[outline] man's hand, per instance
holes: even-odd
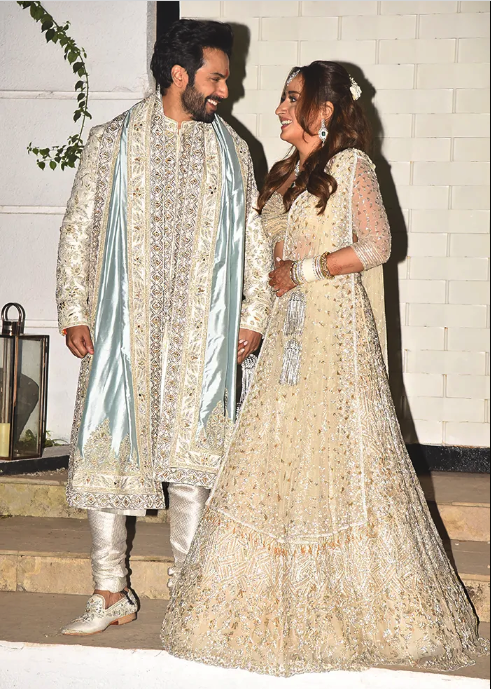
[[[291,279],[291,268],[294,262],[290,261],[284,261],[280,259],[277,259],[277,266],[275,270],[269,274],[270,280],[269,284],[275,292],[277,297],[282,297],[289,291],[293,289],[297,286]]]
[[[78,358],[83,359],[87,354],[94,355],[94,348],[89,329],[86,325],[82,326],[75,326],[67,329],[66,343],[72,354]]]
[[[240,329],[239,334],[238,359],[238,363],[241,364],[245,361],[248,356],[258,350],[261,343],[262,336],[261,334],[250,330]]]

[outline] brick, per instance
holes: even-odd
[[[344,16],[353,15],[357,16],[376,15],[378,10],[378,3],[371,0],[350,0],[350,2],[342,1],[338,2],[332,1],[313,0],[315,1],[309,1],[301,2],[301,12],[303,16]]]
[[[375,64],[376,60],[376,41],[372,40],[360,41],[302,41],[300,44],[300,60],[302,64],[307,64],[315,60],[328,60],[353,63],[353,62],[360,65]]]
[[[435,63],[442,64],[453,63],[455,57],[456,43],[455,39],[433,40],[425,40],[415,39],[413,40],[380,40],[380,62],[387,64],[416,64]]]
[[[418,442],[424,444],[430,444],[441,445],[443,441],[444,423],[439,421],[414,420],[414,424],[417,436],[416,438],[412,438],[410,442]]]
[[[489,36],[489,19],[473,13],[456,13],[445,16],[437,15],[428,15],[420,17],[420,34],[421,38],[439,39],[442,38],[480,38]],[[463,12],[465,12],[464,5]]]
[[[290,149],[290,146],[284,142],[279,138],[270,138],[262,139],[261,142],[264,147],[267,159],[268,167],[271,168],[274,163],[284,158]]]
[[[252,90],[247,93],[247,98],[242,99],[234,105],[234,115],[237,116],[244,113],[249,115],[252,114],[259,114],[263,113],[269,115],[274,118],[275,117],[274,113],[279,103],[279,94],[273,91]]]
[[[363,40],[372,38],[377,39],[407,39],[416,38],[417,16],[372,16],[364,17],[361,21],[359,17],[342,17],[341,33],[342,39],[353,40],[351,39]]]
[[[458,89],[456,95],[456,111],[459,113],[485,113],[490,111],[490,89]]]
[[[453,160],[457,161],[470,162],[489,162],[490,138],[456,138],[454,142]]]
[[[463,280],[480,281],[487,280],[488,274],[488,259],[484,258],[430,257],[413,257],[410,262],[410,275],[411,279],[422,279]]]
[[[416,326],[468,327],[471,328],[486,328],[487,312],[486,306],[480,305],[440,304],[409,304],[409,317],[408,324]]]
[[[434,280],[403,280],[399,282],[400,297],[401,301],[411,304],[444,304],[446,300],[446,282]]]
[[[299,16],[299,2],[291,0],[287,2],[280,2],[272,0],[263,2],[252,0],[245,2],[239,2],[231,0],[223,2],[223,8],[222,17],[227,20],[236,19],[240,20],[247,16],[258,17],[274,17]]]
[[[459,64],[458,63],[445,65],[437,64],[424,64],[418,65],[417,86],[420,89],[466,88],[485,88],[489,87],[490,68],[488,64]]]
[[[489,182],[490,176],[490,168],[489,163],[467,162],[415,162],[413,168],[414,172],[413,179],[413,184],[418,185],[434,185],[438,186],[445,185],[455,186],[460,185],[481,185]]]
[[[489,352],[490,348],[490,334],[489,329],[472,329],[460,328],[448,328],[448,350],[458,352]],[[467,373],[474,373],[485,374],[485,363],[482,371],[467,371]]]
[[[414,88],[415,65],[386,65],[378,64],[376,65],[365,65],[363,71],[366,78],[377,90],[384,89],[408,89],[410,90]]]
[[[453,93],[452,89],[440,90],[436,89],[434,90],[379,90],[374,100],[376,106],[380,111],[388,113],[451,113],[453,109]]]
[[[403,186],[398,188],[399,204],[404,209],[441,209],[448,208],[450,187],[445,186],[440,187],[434,186],[429,187]]]
[[[243,80],[241,85],[244,90],[246,94],[251,90],[255,90],[259,89],[259,70],[258,66],[248,65],[246,74]]]
[[[484,353],[480,352],[443,351],[409,351],[407,354],[407,371],[410,373],[415,373],[471,375],[485,375],[486,357]]]
[[[406,394],[409,398],[414,397],[433,397],[442,398],[444,393],[444,376],[441,374],[430,374],[406,373],[404,376],[404,385]]]
[[[490,235],[467,233],[465,234],[453,234],[450,241],[450,256],[471,257],[490,257]]]
[[[263,90],[275,90],[277,93],[279,98],[291,68],[293,65],[286,66],[286,65],[275,66],[261,65],[259,68],[259,87]]]
[[[246,114],[244,113],[237,117],[237,119],[251,134],[256,135],[258,134],[258,126],[257,124],[258,116],[254,114]]]
[[[409,162],[402,162],[400,161],[391,163],[390,170],[391,176],[397,188],[398,187],[404,185],[409,185],[411,178],[411,166]]]
[[[262,40],[304,40],[307,38],[313,41],[326,41],[330,40],[335,41],[338,37],[338,28],[339,20],[335,17],[294,17],[284,18],[277,17],[273,18],[263,18],[261,22],[262,31],[261,36]]]
[[[461,63],[473,63],[477,64],[489,62],[490,41],[486,38],[465,38],[459,40],[458,51],[458,61]]]
[[[383,153],[385,158],[389,161],[450,161],[452,140],[449,138],[427,138],[423,139],[397,138],[383,138]]]
[[[455,399],[432,397],[410,397],[409,404],[411,415],[414,419],[419,419],[431,421],[466,422],[484,422],[484,401],[475,399]]]
[[[448,244],[447,234],[428,233],[409,233],[408,238],[408,256],[412,257],[421,256],[425,257],[446,256],[447,252],[447,242]]]
[[[488,185],[484,186],[454,186],[452,189],[452,208],[467,210],[473,209],[480,210],[487,210],[490,206],[490,190]]]
[[[181,9],[181,18],[201,18],[220,17],[221,7],[221,3],[218,1],[212,1],[208,0],[205,2],[197,0],[184,0],[180,3]]]
[[[447,378],[446,393],[447,397],[478,399],[485,399],[489,398],[489,390],[490,380],[489,376],[455,375],[449,375]]]
[[[384,135],[388,137],[394,137],[398,138],[403,137],[410,138],[412,135],[412,114],[392,114],[380,113],[380,115],[383,127]]]
[[[475,1],[471,0],[463,0],[462,5],[462,9],[467,13],[473,12],[480,13],[489,13],[490,5],[488,0],[479,0]]]
[[[445,336],[445,328],[441,327],[427,327],[405,326],[401,328],[402,349],[407,350],[444,350]]]
[[[478,304],[489,305],[490,301],[490,287],[489,282],[477,282],[451,281],[449,287],[449,304],[462,304],[473,305]]]
[[[280,128],[278,119],[275,115],[271,113],[272,114],[263,114],[259,115],[258,120],[258,136],[262,142],[264,138],[279,138],[280,134]]]
[[[416,136],[419,137],[487,137],[489,134],[489,126],[490,118],[488,114],[420,114],[416,114]]]
[[[440,13],[445,14],[452,14],[458,11],[458,2],[436,0],[430,1],[406,0],[388,0],[381,3],[382,14],[393,14],[391,15],[405,14],[409,15],[414,14],[436,14]]]
[[[248,59],[248,64],[257,65],[282,65],[289,64],[293,66],[297,61],[297,42],[291,41],[251,41],[250,49]]]
[[[447,423],[445,429],[445,442],[450,445],[459,445],[483,447],[489,447],[490,427],[489,423],[454,423]]]
[[[487,234],[489,230],[490,216],[489,211],[459,210],[413,210],[411,214],[410,233],[420,232],[427,233],[433,232],[462,233],[463,229],[471,233],[478,233]]]

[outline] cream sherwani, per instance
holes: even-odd
[[[94,336],[96,355],[83,360],[77,398],[67,496],[71,506],[100,510],[134,510],[163,508],[162,481],[211,488],[219,469],[226,437],[235,420],[229,410],[236,391],[226,388],[222,397],[213,386],[220,377],[212,347],[223,348],[223,339],[212,338],[220,316],[224,323],[233,300],[239,296],[239,319],[228,326],[233,334],[227,356],[236,345],[238,326],[263,333],[271,310],[271,294],[267,284],[271,259],[261,222],[254,208],[256,197],[253,168],[247,145],[224,123],[185,122],[182,126],[164,116],[161,99],[152,95],[109,123],[92,130],[80,164],[61,231],[57,293],[60,329],[87,324]],[[244,216],[244,238],[235,237],[235,249],[223,244],[225,187],[235,188],[230,218]],[[225,287],[232,285],[228,303],[220,303],[223,296],[219,279]],[[220,278],[217,264],[229,266],[226,278]],[[228,388],[235,379],[229,370]],[[229,175],[234,165],[239,174]]]

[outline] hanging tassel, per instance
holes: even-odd
[[[287,343],[284,351],[283,366],[280,379],[280,385],[287,385],[294,386],[298,385],[300,377],[300,369],[302,348],[299,342],[295,339],[291,339]]]
[[[306,297],[304,293],[300,291],[293,293],[289,302],[285,319],[284,328],[284,335],[288,337],[297,334],[301,333],[304,327],[306,314]]]
[[[242,363],[242,388],[240,400],[237,407],[237,413],[239,413],[252,385],[258,360],[258,356],[252,354]]]

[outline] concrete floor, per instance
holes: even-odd
[[[120,627],[110,627],[104,633],[85,638],[81,637],[67,637],[59,634],[59,628],[83,612],[86,600],[85,596],[40,594],[12,592],[1,592],[0,597],[0,640],[14,642],[87,646],[92,647],[126,649],[160,649],[159,633],[167,602],[144,599],[137,621]],[[476,665],[456,671],[448,675],[472,678],[490,679],[490,669],[489,658],[478,658]],[[481,634],[490,639],[490,625],[481,625]]]

